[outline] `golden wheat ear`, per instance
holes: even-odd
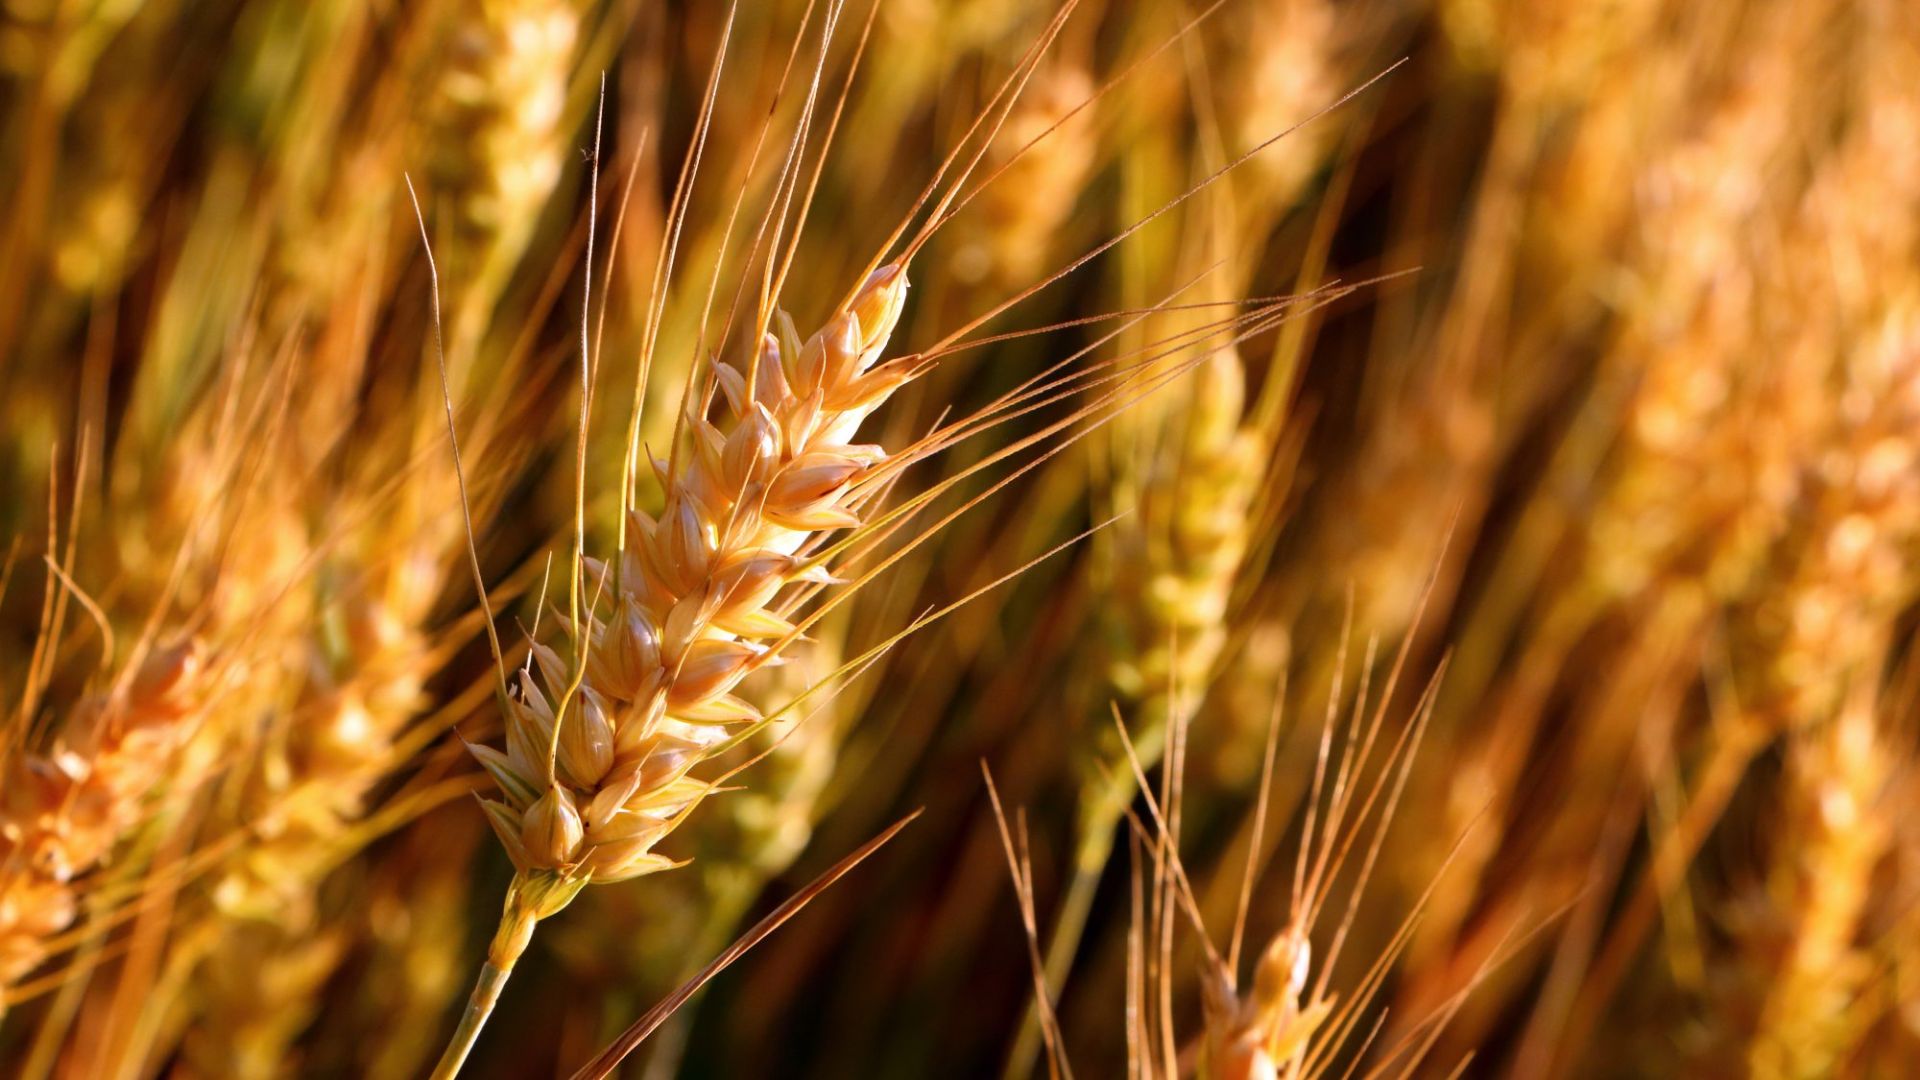
[[[114,857],[159,818],[163,799],[192,797],[211,773],[190,751],[214,725],[215,705],[232,686],[248,633],[224,622],[205,599],[191,612],[178,612],[176,601],[189,574],[207,572],[209,557],[227,538],[213,535],[240,520],[237,496],[217,481],[242,489],[253,479],[238,464],[241,449],[271,428],[274,379],[256,398],[242,393],[235,378],[215,396],[220,415],[208,435],[210,484],[199,490],[188,517],[197,524],[159,561],[147,619],[123,650],[104,609],[73,580],[75,554],[84,497],[76,491],[63,542],[55,506],[50,507],[46,583],[35,640],[19,700],[0,732],[0,1008],[77,983],[113,953],[103,936],[165,905],[178,881],[143,860],[150,852],[131,853],[117,865]],[[74,603],[93,621],[86,629],[100,634],[101,660],[87,690],[63,705],[49,693],[53,674],[68,639],[67,614]],[[22,980],[72,948],[71,962],[31,983]],[[75,456],[76,475],[87,475],[87,441]],[[220,649],[209,643],[197,630],[221,634]]]
[[[1371,687],[1378,646],[1370,642],[1360,661],[1361,677],[1351,703],[1344,704],[1348,617],[1308,791],[1283,928],[1259,951],[1248,987],[1240,982],[1245,925],[1264,862],[1263,843],[1281,716],[1277,703],[1272,712],[1246,865],[1240,873],[1234,923],[1226,955],[1215,950],[1178,845],[1188,722],[1180,711],[1161,734],[1164,761],[1157,795],[1116,706],[1113,727],[1145,809],[1145,822],[1128,810],[1136,858],[1133,930],[1129,933],[1128,1044],[1130,1075],[1173,1077],[1193,1065],[1206,1080],[1323,1076],[1345,1057],[1365,1058],[1383,1031],[1384,1012],[1361,1028],[1452,854],[1356,983],[1337,990],[1331,980],[1394,819],[1433,710],[1446,664],[1443,659],[1396,738],[1385,739],[1389,706],[1411,652],[1411,640],[1403,642],[1380,689]],[[1172,967],[1176,920],[1188,922],[1204,954],[1200,985],[1204,1026],[1197,1039],[1181,1041]],[[1464,1002],[1464,990],[1407,1026],[1365,1075],[1411,1075],[1420,1068],[1448,1020]],[[1531,936],[1514,929],[1469,981],[1475,986]],[[1006,842],[1018,893],[1025,879],[1011,841]],[[1149,856],[1151,885],[1141,881],[1138,858]],[[1337,881],[1349,891],[1344,905],[1332,905]],[[1044,1013],[1046,985],[1035,975]],[[1028,930],[1037,965],[1038,934]],[[1050,1026],[1046,1040],[1053,1046],[1059,1035]]]
[[[206,691],[204,650],[191,641],[154,651],[143,663],[122,695],[99,694],[83,701],[63,726],[59,739],[45,754],[16,753],[7,763],[8,774],[0,801],[0,945],[0,990],[13,985],[51,956],[50,945],[80,917],[85,878],[146,818],[151,797],[164,786],[174,756],[197,731],[201,700]]]

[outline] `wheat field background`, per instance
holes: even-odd
[[[1904,0],[739,0],[0,0],[0,1075],[25,1078],[488,1077],[1898,1077],[1920,1073],[1920,562],[1920,8]]]

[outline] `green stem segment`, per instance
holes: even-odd
[[[516,877],[507,894],[501,921],[460,1022],[432,1075],[433,1080],[452,1080],[459,1072],[477,1040],[486,1021],[495,1007],[517,961],[530,942],[540,915],[535,902],[528,894],[524,877]]]

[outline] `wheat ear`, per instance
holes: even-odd
[[[1125,569],[1114,581],[1117,645],[1108,674],[1112,685],[1132,706],[1134,737],[1146,765],[1155,764],[1164,732],[1191,719],[1225,644],[1229,601],[1249,541],[1248,524],[1255,498],[1265,478],[1260,462],[1264,441],[1254,427],[1241,424],[1245,374],[1236,349],[1224,348],[1207,355],[1190,376],[1194,381],[1184,448],[1171,456],[1173,471],[1142,486],[1141,518],[1158,530],[1131,535],[1138,548],[1123,554]],[[1120,760],[1118,746],[1106,739],[1081,783],[1075,889],[1065,901],[1055,930],[1056,954],[1049,957],[1050,978],[1059,981],[1092,901],[1092,889],[1110,854],[1114,832],[1135,792],[1132,775],[1112,767]]]
[[[1892,760],[1870,693],[1847,705],[1832,722],[1806,734],[1793,748],[1781,844],[1773,871],[1773,892],[1788,922],[1789,940],[1765,974],[1767,991],[1747,1060],[1751,1076],[1770,1078],[1833,1076],[1860,1035],[1860,997],[1872,974],[1873,958],[1858,940],[1871,896],[1873,874],[1889,847],[1891,828],[1879,800]]]
[[[796,629],[768,607],[787,584],[831,580],[802,550],[819,534],[861,523],[851,506],[860,476],[886,456],[880,448],[850,442],[865,416],[912,375],[916,359],[876,364],[899,317],[908,282],[900,265],[876,269],[846,307],[802,345],[784,315],[779,336],[767,334],[747,372],[717,364],[714,373],[735,418],[728,433],[688,410],[692,446],[655,466],[666,495],[659,517],[632,512],[630,545],[612,564],[588,559],[583,568],[595,591],[607,589],[606,615],[588,612],[567,659],[545,645],[533,646],[540,676],[522,670],[504,703],[507,749],[472,748],[503,796],[482,803],[517,869],[499,928],[463,1019],[435,1075],[452,1076],[462,1064],[538,921],[560,911],[590,882],[620,881],[669,868],[674,862],[652,850],[717,784],[690,774],[699,763],[731,747],[730,727],[762,719],[756,706],[731,692],[750,671],[774,660]]]
[[[1069,220],[1095,161],[1097,145],[1086,116],[1075,117],[1095,95],[1095,82],[1083,67],[1060,59],[1037,74],[1012,110],[995,146],[992,165],[1003,168],[994,182],[980,191],[981,236],[955,253],[953,271],[962,281],[987,278],[1004,285],[1024,284],[1039,278],[1053,249],[1056,235]]]
[[[48,959],[55,939],[78,919],[85,875],[100,865],[118,843],[145,819],[151,797],[164,786],[172,760],[198,729],[197,697],[204,689],[204,662],[200,648],[189,642],[153,652],[121,693],[105,692],[88,697],[68,720],[60,737],[46,754],[21,753],[9,760],[0,794],[0,989],[11,986]]]
[[[568,84],[585,6],[576,0],[490,0],[479,5],[479,18],[460,24],[451,41],[451,61],[436,91],[439,158],[435,172],[436,188],[447,192],[456,212],[446,242],[446,259],[463,270],[454,303],[453,353],[462,356],[473,344],[495,299],[523,253],[543,206],[559,180],[571,129],[566,123]]]

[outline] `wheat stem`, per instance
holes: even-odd
[[[528,880],[525,875],[517,875],[508,891],[501,920],[460,1021],[432,1075],[435,1080],[450,1080],[459,1073],[500,997],[516,963],[530,942],[540,914],[535,903],[528,893]]]

